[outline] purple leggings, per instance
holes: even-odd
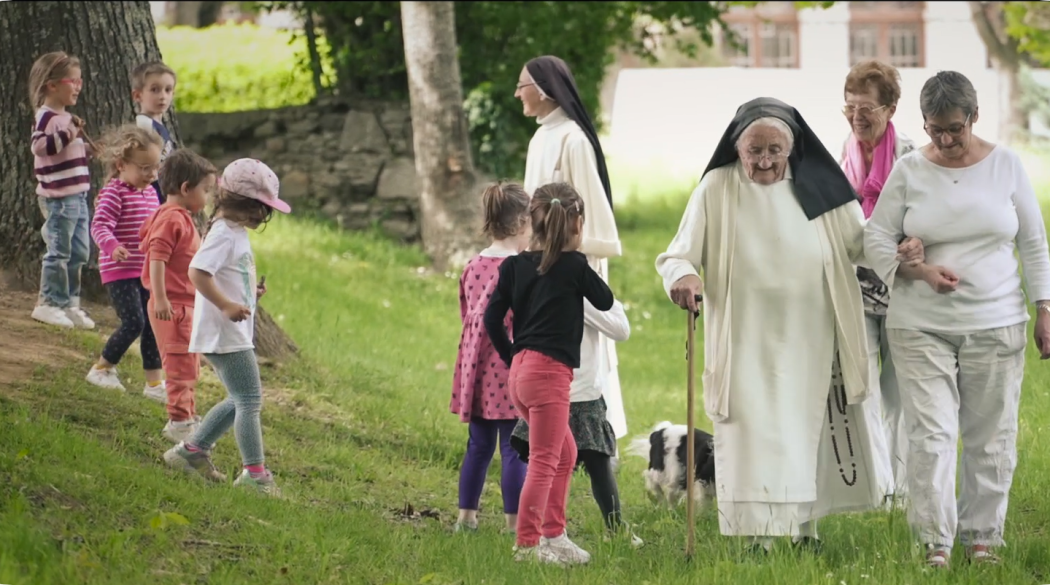
[[[526,473],[526,465],[520,460],[517,452],[511,447],[510,438],[518,420],[489,420],[474,418],[469,424],[469,438],[460,476],[459,491],[459,508],[465,510],[478,510],[480,499],[488,469],[494,454],[498,438],[500,448],[502,468],[501,488],[503,497],[505,514],[517,514],[520,496]]]

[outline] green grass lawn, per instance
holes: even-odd
[[[1050,473],[1050,374],[1031,346],[1024,389],[1019,446],[1020,458],[1008,519],[1004,567],[975,569],[959,561],[950,573],[927,573],[911,543],[902,513],[837,516],[820,524],[826,547],[819,556],[782,550],[760,563],[739,555],[740,543],[720,536],[713,506],[697,514],[697,557],[684,561],[684,509],[669,511],[650,504],[642,489],[640,459],[625,459],[618,475],[625,514],[647,545],[636,551],[623,542],[603,543],[601,522],[584,474],[575,477],[569,510],[571,535],[595,557],[590,565],[567,570],[514,563],[511,559],[512,536],[503,535],[497,457],[483,499],[479,534],[453,535],[459,462],[465,450],[466,427],[447,411],[459,330],[456,275],[425,274],[419,250],[396,246],[369,234],[345,233],[292,218],[279,218],[254,239],[260,274],[266,274],[269,292],[263,303],[303,349],[298,362],[263,368],[268,400],[263,412],[267,458],[287,498],[278,502],[227,487],[207,486],[164,469],[159,457],[169,445],[159,434],[165,420],[163,407],[140,396],[141,376],[130,357],[122,372],[132,378],[127,395],[93,389],[82,380],[88,359],[62,370],[41,370],[23,386],[0,394],[0,582],[12,585],[76,584],[436,584],[592,584],[755,583],[852,585],[933,583],[1022,584],[1050,582],[1050,501],[1045,498]],[[631,436],[644,433],[657,421],[685,422],[685,315],[667,301],[652,262],[674,234],[685,199],[679,196],[618,207],[625,256],[612,262],[613,289],[629,308],[633,336],[620,346],[620,371]],[[240,459],[231,432],[216,446],[216,463],[232,477]],[[102,340],[97,334],[57,334],[63,343],[97,356]],[[202,413],[225,394],[209,372],[197,400]],[[698,424],[711,428],[700,410]]]

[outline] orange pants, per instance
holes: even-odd
[[[168,398],[167,409],[170,420],[178,422],[189,420],[196,415],[195,404],[195,388],[200,372],[200,355],[188,352],[193,320],[193,305],[172,305],[172,318],[168,322],[155,318],[154,299],[151,294],[148,304],[149,319],[161,355],[163,368],[166,378],[166,389]]]

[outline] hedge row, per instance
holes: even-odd
[[[308,67],[301,65],[307,61],[307,45],[304,37],[291,32],[271,29],[248,24],[231,24],[199,29],[184,27],[157,27],[157,40],[165,62],[174,69],[178,77],[174,103],[179,112],[226,112],[265,109],[305,104],[316,96]],[[331,68],[326,66],[326,74],[331,75]],[[323,56],[327,48],[321,46]]]

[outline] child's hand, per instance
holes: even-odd
[[[170,321],[172,318],[172,307],[168,298],[162,299],[154,299],[154,317],[162,321]]]
[[[225,316],[234,322],[239,322],[251,317],[251,310],[249,307],[235,303],[229,303],[222,311]]]
[[[125,261],[129,257],[129,253],[127,249],[123,246],[118,246],[111,254],[112,259],[117,262],[121,262]]]
[[[263,276],[257,285],[256,296],[257,300],[263,296],[267,290],[265,283],[267,277]]]

